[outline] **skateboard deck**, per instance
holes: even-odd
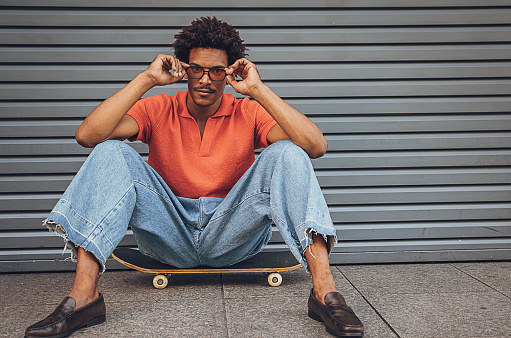
[[[249,259],[233,265],[225,267],[213,267],[203,266],[192,268],[178,268],[168,264],[163,263],[141,253],[139,250],[131,248],[116,248],[112,254],[113,258],[120,263],[130,268],[143,272],[156,274],[153,280],[153,284],[156,288],[163,289],[168,285],[168,280],[167,276],[174,273],[230,273],[253,272],[260,272],[268,274],[268,283],[272,286],[279,286],[282,282],[282,277],[279,272],[294,270],[302,266],[297,261],[290,251],[266,252],[261,252]]]

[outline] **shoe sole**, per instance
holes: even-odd
[[[85,327],[89,327],[101,324],[105,322],[106,320],[106,315],[102,315],[104,316],[98,317],[88,322],[83,326],[81,328]]]
[[[343,333],[339,333],[329,330],[325,324],[325,328],[327,332],[335,336],[342,337],[361,337],[365,334],[362,332],[363,333],[358,332],[348,333],[350,332]],[[314,312],[310,310],[308,310],[308,315],[310,318],[319,322],[323,322],[322,318],[317,314]]]
[[[308,316],[314,320],[318,321],[319,322],[323,322],[322,318],[314,312],[310,310],[308,310]]]
[[[49,338],[60,338],[67,337],[71,335],[75,332],[81,329],[88,327],[90,327],[104,323],[106,320],[106,315],[102,315],[104,316],[98,317],[96,318],[88,322],[87,322],[71,331],[57,335],[46,337]],[[26,335],[25,338],[27,338]]]

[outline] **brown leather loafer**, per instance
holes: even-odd
[[[326,331],[336,336],[347,337],[361,337],[364,333],[364,328],[361,322],[350,307],[348,307],[343,296],[337,292],[330,292],[325,297],[325,306],[316,298],[312,288],[308,303],[308,316],[313,319],[325,323]]]
[[[32,325],[25,330],[25,338],[34,337],[67,337],[77,330],[82,328],[104,323],[106,310],[104,300],[101,293],[98,299],[75,311],[76,301],[70,297],[65,297],[53,313],[43,320]]]

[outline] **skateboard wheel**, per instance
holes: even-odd
[[[268,282],[270,285],[271,286],[277,287],[277,286],[281,285],[282,281],[282,276],[278,273],[271,273],[268,277]]]
[[[164,275],[156,275],[153,279],[153,284],[155,288],[160,289],[161,289],[165,288],[168,284],[168,280],[166,276]]]

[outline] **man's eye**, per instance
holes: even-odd
[[[191,66],[190,68],[192,72],[193,72],[197,73],[202,72],[202,68],[201,67]]]
[[[223,69],[211,69],[210,72],[215,75],[223,75],[224,71]]]

